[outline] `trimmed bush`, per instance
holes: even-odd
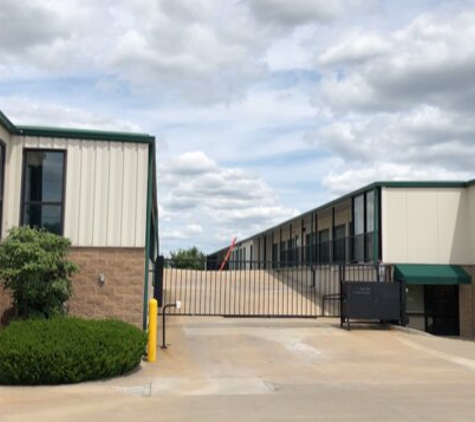
[[[73,383],[115,376],[129,371],[138,366],[144,354],[146,343],[146,334],[137,328],[124,322],[115,320],[85,320],[77,318],[55,318],[48,320],[27,320],[14,322],[0,332],[0,384],[9,385],[47,385]]]
[[[0,245],[0,280],[5,288],[9,288],[13,293],[13,303],[16,314],[20,319],[31,318],[49,318],[64,315],[66,311],[64,304],[69,298],[71,294],[71,284],[70,277],[79,269],[74,263],[68,260],[68,254],[70,243],[69,239],[47,232],[46,230],[21,226],[10,230],[8,236]]]

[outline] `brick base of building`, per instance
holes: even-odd
[[[459,306],[460,328],[460,333],[461,337],[470,338],[475,338],[475,311],[474,307],[475,295],[475,289],[473,288],[475,281],[475,266],[462,266],[472,278],[472,284],[468,285],[459,285]]]
[[[71,248],[70,259],[80,266],[80,271],[73,276],[73,296],[67,303],[68,315],[90,318],[116,318],[134,324],[141,329],[143,318],[144,278],[145,252],[144,248]],[[0,325],[7,323],[11,312],[11,293],[0,289]],[[100,274],[104,274],[104,282],[100,282]]]
[[[143,314],[144,280],[145,250],[141,248],[73,248],[70,255],[72,261],[79,265],[80,270],[73,278],[73,295],[68,304],[69,315],[93,318],[117,318],[142,328]],[[104,284],[100,280],[100,274],[104,274]]]

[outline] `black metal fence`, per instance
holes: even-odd
[[[159,307],[172,303],[181,302],[181,308],[169,308],[168,313],[179,315],[253,317],[281,317],[314,318],[320,316],[330,316],[335,317],[340,315],[340,283],[342,279],[376,281],[381,278],[381,270],[371,265],[346,266],[330,265],[291,265],[285,262],[259,261],[229,261],[224,270],[217,270],[215,264],[209,269],[209,262],[161,259],[156,270],[155,285],[155,296],[159,301]]]

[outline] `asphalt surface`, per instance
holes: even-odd
[[[145,363],[131,374],[113,379],[66,386],[40,387],[0,387],[0,421],[183,421],[348,421],[378,420],[391,421],[475,421],[475,343],[471,341],[436,337],[406,329],[361,325],[348,332],[339,328],[336,319],[300,320],[198,318],[171,318],[167,332],[168,350],[159,349],[157,363]]]

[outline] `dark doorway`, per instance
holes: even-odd
[[[457,336],[460,334],[459,323],[459,298],[458,285],[425,285],[425,321],[426,331],[435,335],[450,335]]]

